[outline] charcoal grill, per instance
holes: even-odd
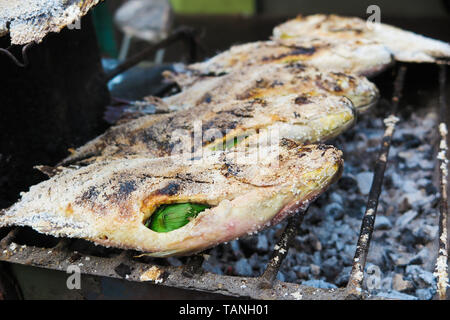
[[[170,266],[162,259],[138,257],[139,253],[134,251],[97,247],[83,240],[61,239],[40,235],[27,228],[0,229],[0,261],[7,262],[15,266],[19,265],[30,266],[65,272],[70,265],[79,265],[83,276],[94,276],[98,279],[122,279],[130,282],[121,282],[120,286],[131,288],[136,283],[143,283],[141,293],[130,297],[149,297],[148,292],[157,288],[171,288],[184,290],[180,297],[194,297],[188,293],[194,291],[197,298],[215,298],[288,299],[376,299],[363,289],[366,261],[374,228],[375,220],[391,143],[397,122],[402,121],[399,111],[408,65],[398,64],[395,70],[396,74],[391,101],[391,114],[385,118],[385,132],[381,139],[380,150],[374,170],[374,176],[361,226],[349,282],[346,287],[337,289],[321,289],[276,280],[277,274],[307,211],[298,212],[289,219],[286,227],[272,253],[271,258],[264,272],[258,277],[244,277],[221,275],[205,272],[202,268],[202,263],[207,254],[198,254],[184,260],[184,265],[179,267]],[[447,221],[448,217],[447,190],[448,186],[447,133],[447,115],[446,78],[447,66],[443,63],[439,68],[439,113],[441,122],[436,130],[440,138],[438,147],[439,151],[436,161],[440,176],[439,249],[436,271],[438,286],[436,299],[446,299],[448,279],[448,236]],[[106,77],[110,78],[142,60],[155,51],[181,38],[178,30],[174,35],[126,61]],[[27,47],[23,47],[23,63],[14,57],[16,63],[19,67],[27,65]],[[188,43],[193,44],[191,37]]]

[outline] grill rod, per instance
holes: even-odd
[[[362,222],[351,272],[348,284],[346,289],[347,293],[347,299],[361,299],[363,294],[362,286],[364,278],[364,270],[373,232],[379,198],[381,193],[389,151],[396,124],[400,120],[396,116],[400,99],[401,99],[405,75],[407,69],[405,65],[401,65],[398,71],[394,84],[394,93],[392,99],[392,113],[384,121],[386,128],[382,140],[381,151],[375,165],[374,176],[369,195],[365,213]]]
[[[4,49],[5,48],[0,48],[0,53],[7,56],[10,59],[19,67],[24,68],[28,66],[29,64],[29,59],[27,53],[27,52],[31,47],[35,45],[35,42],[30,42],[22,47],[21,51],[22,57],[22,61],[24,62],[20,62],[13,54],[10,50],[11,47]]]
[[[123,62],[116,67],[112,70],[108,72],[105,76],[108,81],[144,60],[146,59],[160,49],[165,48],[174,43],[181,40],[185,42],[189,47],[189,62],[195,61],[196,57],[195,57],[197,45],[197,40],[195,39],[196,31],[190,27],[182,26],[175,30],[171,35],[159,42],[150,46],[133,56]]]
[[[259,289],[259,278],[251,278],[219,275],[205,272],[201,275],[194,275],[188,278],[183,274],[184,268],[163,266],[150,263],[145,263],[137,261],[128,255],[126,250],[119,255],[112,257],[102,257],[94,255],[79,254],[66,248],[68,239],[61,239],[64,244],[49,248],[42,248],[18,244],[14,244],[14,248],[10,246],[13,242],[19,228],[15,228],[1,241],[0,252],[0,261],[16,263],[65,272],[70,265],[78,265],[83,275],[92,275],[138,282],[146,282],[150,285],[154,285],[206,292],[234,297],[244,297],[252,299],[278,299],[285,300],[296,299],[311,300],[324,299],[328,300],[333,299],[343,300],[345,293],[343,289],[322,289],[291,283],[275,281],[272,289]],[[117,268],[122,262],[130,267],[130,273],[123,275],[117,274]],[[146,276],[150,270],[153,276]]]
[[[446,123],[446,118],[447,114],[446,107],[446,90],[445,86],[446,82],[446,65],[440,65],[439,80],[440,93],[439,98],[439,113],[441,121],[439,125],[440,143],[439,148],[439,152],[437,157],[439,165],[440,175],[440,191],[441,195],[440,204],[439,227],[439,250],[436,264],[435,275],[437,278],[437,287],[438,295],[440,300],[445,300],[448,283],[448,232],[447,228],[448,208],[448,197],[447,193],[448,185],[448,162],[447,153],[448,149],[447,142],[447,137],[448,131]]]
[[[267,289],[272,288],[279,270],[281,266],[283,261],[287,255],[289,249],[296,235],[305,215],[308,209],[298,212],[288,219],[288,223],[284,231],[275,247],[266,269],[259,279],[260,280],[259,287],[263,289]]]

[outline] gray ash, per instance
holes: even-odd
[[[415,113],[408,119],[402,121],[397,125],[379,204],[374,233],[367,261],[365,287],[371,294],[400,299],[431,299],[436,290],[436,280],[433,274],[437,253],[439,195],[435,178],[435,144],[437,115],[432,111],[422,111],[420,115]],[[380,140],[384,131],[382,117],[376,118],[369,114],[360,118],[356,126],[333,143],[344,151],[345,164],[342,178],[309,207],[309,211],[277,276],[279,280],[324,288],[342,287],[347,284],[372,177],[374,163],[379,151]],[[205,270],[213,273],[256,277],[262,274],[272,251],[285,226],[286,222],[252,236],[217,246],[207,253],[211,256],[202,264]]]
[[[436,279],[433,274],[438,250],[439,180],[436,157],[438,136],[438,117],[436,113],[437,99],[437,82],[425,81],[422,79],[437,79],[437,70],[426,66],[409,66],[405,85],[406,91],[400,105],[400,121],[396,127],[390,151],[372,239],[367,261],[364,287],[370,294],[395,299],[431,299],[436,291]],[[331,143],[343,151],[345,162],[342,178],[311,205],[277,277],[279,280],[324,288],[345,287],[348,281],[373,174],[374,166],[380,150],[380,142],[384,132],[383,119],[391,113],[389,100],[392,93],[393,73],[387,72],[374,80],[383,96],[378,105],[358,119],[357,125]],[[263,273],[272,251],[286,225],[285,222],[257,234],[217,246],[209,251],[210,258],[202,264],[204,269],[212,273],[258,277]]]

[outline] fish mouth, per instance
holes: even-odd
[[[391,58],[389,62],[376,65],[358,74],[361,76],[364,76],[371,79],[391,68],[396,64],[396,61],[393,54],[390,54]]]
[[[298,213],[302,212],[306,212],[310,204],[314,202],[320,195],[327,190],[329,186],[339,180],[342,175],[343,171],[343,165],[342,161],[339,166],[338,170],[335,175],[330,181],[329,183],[324,186],[319,190],[312,192],[307,198],[302,201],[293,201],[285,206],[274,216],[270,222],[270,226],[275,225],[288,218]]]
[[[356,115],[360,115],[364,114],[373,107],[377,105],[379,101],[380,97],[380,93],[377,89],[374,93],[368,96],[358,95],[350,96],[352,95],[347,95],[346,97],[351,100],[354,106],[355,117],[356,119]]]
[[[311,121],[321,123],[317,126],[320,128],[320,133],[316,133],[317,136],[314,137],[308,142],[313,143],[323,142],[332,139],[336,137],[343,132],[353,127],[357,123],[358,112],[354,105],[350,99],[344,96],[343,98],[348,100],[350,102],[346,105],[347,111],[342,111],[337,113],[329,114]]]

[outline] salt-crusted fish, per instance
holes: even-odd
[[[203,104],[214,104],[228,102],[235,100],[247,100],[273,98],[290,94],[305,94],[309,95],[328,94],[348,97],[359,111],[366,110],[376,102],[379,94],[375,85],[363,77],[336,72],[321,71],[312,67],[306,67],[297,63],[287,64],[269,64],[254,66],[243,69],[239,69],[220,77],[203,77],[190,85],[182,87],[182,92],[164,99],[166,103],[176,110],[185,109]]]
[[[170,76],[183,86],[191,84],[203,75],[218,75],[231,72],[235,70],[242,70],[250,66],[260,66],[266,64],[277,64],[300,63],[305,66],[310,66],[325,71],[332,71],[367,76],[372,76],[381,72],[393,63],[392,54],[385,46],[368,41],[328,41],[312,38],[303,38],[297,42],[295,46],[284,46],[274,41],[261,41],[233,46],[229,49],[203,62],[189,65],[185,67],[177,65],[178,71]]]
[[[277,223],[298,210],[304,209],[334,181],[339,177],[343,161],[341,152],[331,146],[319,145],[301,146],[290,140],[282,140],[277,149],[273,150],[273,146],[263,148],[264,157],[256,161],[251,157],[230,151],[211,153],[199,161],[188,161],[181,156],[154,159],[140,158],[114,160],[97,163],[77,169],[65,169],[54,177],[30,188],[29,192],[23,194],[20,201],[7,210],[0,211],[0,226],[28,226],[42,233],[59,237],[82,238],[101,245],[138,250],[156,256],[185,255],[255,232]],[[182,223],[176,221],[183,208],[190,208],[192,214]],[[167,221],[178,226],[172,230],[162,229]],[[154,215],[162,210],[165,215],[154,220]]]
[[[0,0],[0,37],[8,33],[10,34],[12,44],[23,45],[32,42],[41,42],[46,35],[51,32],[58,32],[68,25],[73,24],[76,26],[76,22],[90,10],[94,6],[98,4],[102,0],[45,0]]]
[[[347,40],[354,41],[371,41],[387,47],[393,54],[398,61],[411,62],[435,62],[441,58],[450,59],[450,44],[429,38],[382,23],[368,26],[367,22],[362,19],[354,17],[343,17],[335,15],[329,15],[319,14],[307,16],[298,16],[296,19],[290,20],[276,27],[273,32],[273,39],[279,43],[284,45],[293,46],[304,42],[304,37],[308,38],[315,37],[327,41],[340,41],[345,44]]]
[[[79,148],[60,164],[67,165],[81,162],[86,163],[127,156],[140,155],[148,157],[162,157],[172,155],[176,153],[196,153],[201,148],[205,150],[215,150],[234,147],[236,145],[242,146],[271,143],[272,139],[289,138],[304,143],[312,143],[324,141],[339,134],[351,126],[355,119],[355,110],[349,98],[327,95],[290,94],[271,98],[207,105],[200,105],[194,108],[167,114],[145,116],[110,128],[107,132]]]

